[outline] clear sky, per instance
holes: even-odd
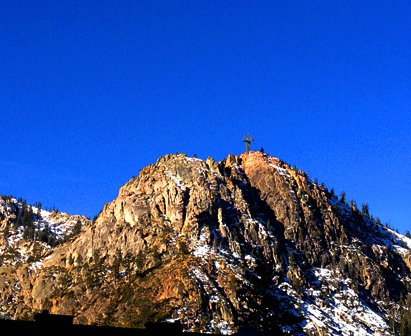
[[[242,137],[249,131],[255,138],[252,148],[258,150],[263,147],[266,152],[302,169],[340,194],[342,190],[359,204],[368,202],[371,213],[403,232],[410,228],[411,204],[410,140],[411,122],[411,1],[320,1],[311,0],[245,1],[155,1],[58,1],[1,0],[0,8],[0,193],[25,198],[30,204],[38,201],[66,212],[92,217],[117,195],[118,189],[142,168],[163,155],[178,152],[221,160],[230,153],[239,154],[243,151]]]

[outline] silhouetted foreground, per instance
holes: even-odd
[[[102,326],[79,325],[73,324],[73,316],[63,315],[55,315],[49,314],[46,310],[43,313],[34,315],[34,321],[28,321],[0,320],[0,331],[1,335],[26,336],[26,335],[41,336],[119,336],[158,336],[162,335],[173,336],[177,336],[183,334],[183,326],[179,323],[170,323],[148,322],[145,329],[127,328],[122,328]],[[271,334],[257,333],[244,329],[235,335],[250,336],[256,334],[260,336],[269,335]],[[184,335],[205,335],[198,333],[184,333]]]

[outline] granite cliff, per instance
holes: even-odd
[[[219,163],[208,157],[206,161],[180,154],[161,157],[120,188],[117,198],[105,206],[97,218],[91,224],[86,218],[78,217],[84,224],[81,232],[56,246],[21,238],[19,257],[4,259],[0,268],[0,314],[14,318],[28,318],[36,311],[47,309],[52,313],[74,315],[76,323],[89,324],[140,327],[147,321],[180,321],[186,330],[231,334],[241,325],[252,325],[262,331],[296,335],[364,335],[371,333],[386,335],[405,333],[404,324],[411,302],[407,296],[411,283],[411,240],[386,227],[364,211],[341,200],[324,186],[311,181],[304,172],[291,167],[279,159],[262,152],[249,152],[238,156],[230,155]],[[21,205],[14,199],[2,199],[0,252],[4,255],[20,230],[16,222],[15,209]],[[21,256],[32,254],[35,245],[36,259]]]

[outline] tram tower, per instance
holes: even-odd
[[[243,142],[245,142],[245,152],[249,152],[251,148],[251,142],[253,142],[254,141],[252,136],[248,133],[243,137]]]

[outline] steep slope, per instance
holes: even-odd
[[[32,306],[26,304],[31,301],[33,285],[36,278],[35,275],[42,266],[42,260],[52,252],[55,246],[70,238],[75,227],[80,231],[80,226],[90,225],[90,220],[84,216],[67,214],[56,210],[50,211],[41,209],[41,204],[36,206],[28,206],[25,201],[16,199],[10,196],[0,196],[0,316],[7,317],[15,317],[23,315],[32,316]]]
[[[0,265],[7,264],[15,264],[36,258],[41,259],[43,255],[49,254],[53,247],[65,241],[73,230],[77,222],[81,222],[81,226],[90,224],[90,220],[84,216],[78,215],[71,215],[57,210],[49,211],[41,209],[41,204],[37,206],[28,206],[25,201],[16,199],[10,196],[0,196]]]
[[[50,309],[52,313],[75,315],[78,323],[141,327],[146,320],[181,320],[186,330],[231,333],[240,325],[253,325],[262,330],[295,335],[362,335],[379,332],[388,335],[399,331],[400,316],[405,310],[398,304],[407,293],[410,285],[410,256],[411,240],[377,223],[337,198],[324,187],[313,183],[304,172],[291,168],[279,159],[260,152],[248,152],[239,157],[231,155],[219,163],[210,158],[205,161],[180,154],[163,156],[156,163],[141,170],[139,176],[120,188],[118,197],[104,208],[95,222],[70,241],[51,249],[46,258],[35,264],[25,260],[0,267],[0,289],[4,314],[17,318],[40,309]]]

